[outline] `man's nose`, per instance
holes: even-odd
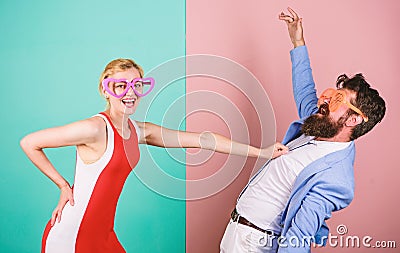
[[[331,100],[331,98],[329,97],[325,97],[323,101],[324,103],[329,104]]]

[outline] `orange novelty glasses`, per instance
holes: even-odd
[[[333,112],[337,110],[342,104],[344,104],[349,108],[359,114],[363,119],[366,123],[368,121],[368,117],[361,112],[362,111],[350,103],[346,100],[346,94],[343,90],[339,90],[331,88],[328,88],[323,92],[319,98],[318,103],[318,107],[323,104],[325,100],[329,100],[329,110]]]

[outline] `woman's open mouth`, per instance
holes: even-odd
[[[135,103],[136,99],[134,98],[131,98],[127,99],[123,99],[122,102],[126,107],[133,107]]]

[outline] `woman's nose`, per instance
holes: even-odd
[[[134,95],[132,94],[136,95],[133,89],[134,88],[130,86],[128,89],[127,93],[125,94],[130,95]]]

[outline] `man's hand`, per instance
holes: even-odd
[[[291,15],[286,15],[283,11],[279,16],[279,20],[284,20],[287,24],[290,38],[295,48],[299,46],[305,45],[304,37],[303,36],[302,20],[303,19],[298,17],[297,13],[293,11],[290,7],[288,7],[288,11],[289,11]]]

